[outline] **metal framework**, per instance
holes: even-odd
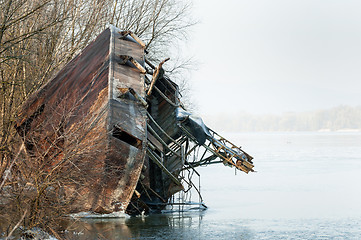
[[[218,134],[214,130],[208,129],[212,136],[207,136],[206,141],[202,146],[206,149],[205,150],[201,158],[197,161],[192,162],[187,164],[190,166],[186,168],[212,164],[219,163],[223,163],[226,165],[233,166],[238,169],[246,173],[250,172],[254,172],[253,168],[254,166],[252,162],[253,157],[232,143],[228,140]],[[198,147],[197,142],[193,135],[179,122],[179,126],[188,137],[191,140],[195,143],[194,147],[189,150],[186,155],[188,155],[192,152]],[[206,154],[207,152],[212,154],[207,156]],[[218,157],[221,160],[217,160]]]
[[[157,145],[148,140],[147,153],[150,160],[154,162],[171,181],[182,188],[182,192],[178,192],[178,199],[174,195],[166,202],[160,197],[162,201],[161,205],[179,206],[179,209],[186,205],[192,206],[197,205],[201,208],[206,208],[203,202],[200,189],[200,175],[195,168],[201,166],[212,164],[222,163],[228,166],[233,167],[246,173],[253,172],[253,158],[239,147],[234,144],[211,129],[208,129],[209,133],[206,137],[206,143],[199,145],[196,139],[182,122],[177,122],[181,136],[176,139],[172,138],[153,117],[150,112],[146,112],[148,121],[147,128],[148,132],[158,141]],[[145,91],[148,92],[145,97],[148,99],[153,89],[170,106],[174,108],[180,107],[184,108],[177,95],[170,98],[160,88],[166,84],[169,88],[174,90],[178,95],[178,91],[171,81],[166,79],[157,87],[155,83],[158,79],[158,75],[163,63],[168,59],[162,62],[156,67],[145,58],[145,62],[150,69],[145,67],[146,72],[145,77]],[[170,169],[166,164],[165,159],[173,158],[179,159],[175,160],[181,163],[179,169]],[[198,203],[187,201],[188,197],[184,196],[190,196],[193,188],[198,196]],[[198,176],[198,186],[192,181],[193,176]],[[198,156],[199,150],[203,147],[204,151],[201,157]],[[140,99],[140,102],[146,102],[145,99]],[[136,98],[142,98],[133,93]],[[151,79],[146,75],[151,75]],[[193,160],[190,159],[193,154]],[[148,190],[155,192],[153,189]]]

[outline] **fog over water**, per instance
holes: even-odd
[[[359,89],[361,89],[361,43],[361,2],[353,0],[336,1],[332,0],[276,0],[272,1],[226,0],[220,2],[215,0],[195,0],[193,14],[200,22],[193,30],[187,42],[187,51],[199,64],[191,79],[192,93],[195,100],[198,104],[198,112],[203,115],[213,112],[244,111],[258,114],[309,111],[330,108],[342,105],[357,106],[361,104],[361,97]]]

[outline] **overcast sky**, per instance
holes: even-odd
[[[198,68],[192,75],[193,95],[198,104],[199,113],[203,115],[213,112],[242,111],[259,114],[272,113],[296,112],[329,108],[343,104],[354,106],[361,105],[361,1],[357,0],[224,0],[193,0],[194,4],[193,13],[200,22],[192,31],[189,41],[189,49],[199,63]]]

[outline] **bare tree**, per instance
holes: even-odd
[[[13,203],[9,209],[1,209],[3,216],[11,216],[11,226],[17,228],[20,219],[29,226],[49,223],[49,219],[64,213],[60,206],[66,206],[61,197],[61,185],[71,183],[83,184],[81,176],[83,170],[79,159],[88,156],[90,148],[96,149],[95,142],[80,141],[84,133],[85,124],[78,129],[62,132],[62,124],[61,120],[51,127],[53,134],[49,138],[49,144],[42,148],[37,143],[37,138],[33,139],[33,153],[26,152],[14,128],[14,122],[21,105],[65,64],[76,55],[110,23],[124,30],[131,30],[143,39],[149,52],[148,58],[156,62],[168,55],[178,42],[186,39],[187,29],[196,22],[190,16],[191,4],[184,1],[170,0],[0,0],[0,131],[0,202],[8,201]],[[169,68],[171,74],[187,66],[181,61],[174,61],[173,66]],[[66,119],[72,111],[68,109],[60,113],[59,119]],[[38,126],[39,131],[44,126]],[[65,171],[69,174],[59,174]]]
[[[1,9],[0,16],[0,110],[0,159],[1,165],[0,174],[5,170],[3,163],[12,150],[8,147],[14,134],[12,126],[18,108],[28,97],[32,93],[45,83],[56,72],[82,49],[98,34],[104,29],[107,23],[112,23],[122,29],[131,30],[142,38],[146,44],[150,60],[157,61],[168,54],[168,50],[174,48],[178,41],[186,38],[187,29],[195,23],[190,16],[191,4],[175,0],[69,0],[0,0]],[[179,59],[175,58],[170,73],[174,72],[174,66],[179,66]],[[183,61],[180,65],[185,66]]]
[[[0,194],[0,214],[8,229],[13,229],[19,226],[20,219],[22,226],[28,229],[38,226],[47,231],[56,234],[59,219],[69,212],[70,207],[81,193],[85,189],[97,179],[103,178],[103,172],[89,167],[89,162],[96,162],[96,158],[106,155],[103,136],[93,135],[90,139],[89,135],[95,129],[93,116],[87,115],[82,122],[77,122],[70,126],[66,127],[76,113],[78,107],[74,103],[71,109],[58,107],[54,111],[53,115],[48,117],[35,128],[26,134],[32,137],[25,137],[26,150],[22,145],[12,163],[12,168],[7,170],[7,175],[1,183]],[[89,183],[89,179],[94,180]]]
[[[195,23],[194,19],[190,16],[191,4],[183,1],[169,0],[118,0],[115,1],[110,22],[122,29],[132,30],[135,33],[146,43],[146,49],[155,56],[164,57],[164,51],[176,44],[176,40],[184,40],[187,36],[187,29]]]

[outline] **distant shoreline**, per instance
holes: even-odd
[[[300,132],[304,131],[321,132],[361,132],[361,106],[356,107],[346,106],[339,106],[329,109],[308,112],[292,113],[287,113],[279,115],[273,115],[269,114],[265,115],[258,115],[240,112],[234,113],[216,114],[204,116],[204,122],[211,128],[219,129],[223,131],[250,132]]]
[[[320,129],[316,132],[337,132],[346,133],[351,132],[349,133],[357,132],[361,132],[361,129],[351,129],[348,128],[344,129],[340,129],[336,130],[328,129]]]

